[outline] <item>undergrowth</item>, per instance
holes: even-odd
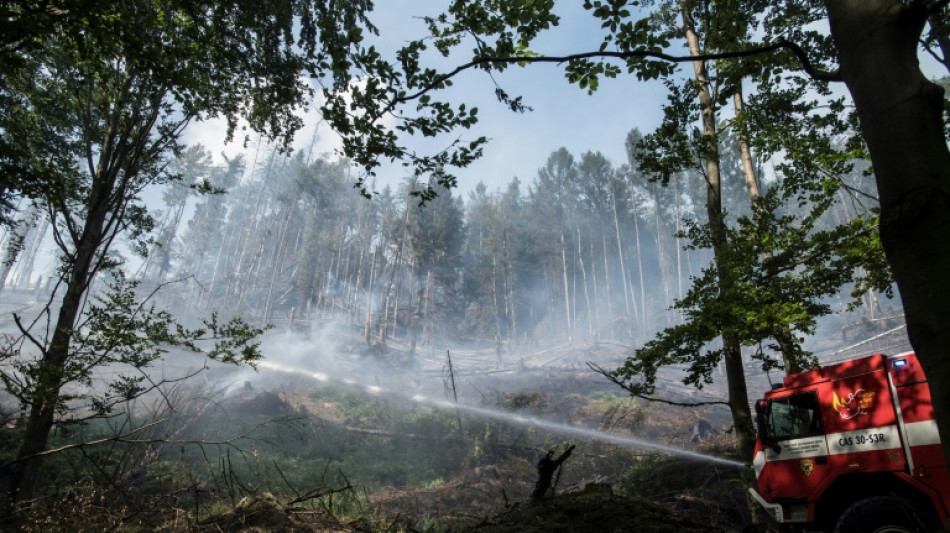
[[[225,398],[213,391],[180,387],[151,402],[130,405],[124,417],[58,427],[50,446],[73,446],[48,458],[43,467],[44,484],[37,499],[21,507],[7,523],[22,531],[229,531],[252,526],[275,531],[463,531],[485,521],[488,517],[526,501],[537,476],[534,465],[545,450],[562,450],[570,443],[579,447],[557,474],[555,491],[562,494],[596,483],[613,484],[618,497],[642,496],[647,489],[660,501],[679,507],[701,508],[721,519],[741,523],[740,479],[728,472],[598,442],[573,440],[516,424],[468,417],[327,387],[316,388],[298,396],[280,395],[248,388]],[[590,398],[531,391],[505,396],[494,408],[560,418],[568,422],[628,434],[649,431],[650,412],[633,399],[606,394]],[[0,464],[9,464],[14,458],[18,427],[0,428]],[[683,413],[678,432],[685,435],[696,416]],[[662,416],[662,425],[676,424],[669,415]]]

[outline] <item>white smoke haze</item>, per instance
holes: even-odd
[[[306,388],[308,379],[313,387],[326,386],[360,394],[370,399],[375,397],[407,404],[405,408],[420,408],[462,413],[479,419],[492,420],[538,430],[565,438],[581,438],[623,446],[657,451],[734,467],[744,467],[744,463],[675,446],[671,446],[649,439],[637,438],[496,408],[480,406],[464,401],[457,401],[440,386],[434,386],[438,379],[431,372],[434,361],[429,358],[413,371],[395,368],[392,364],[372,357],[340,353],[338,344],[341,324],[332,324],[321,328],[311,336],[289,332],[269,334],[261,343],[264,360],[259,363],[257,372],[244,371],[232,376],[231,392],[239,385],[241,389],[259,387],[270,392],[285,393],[290,391],[289,387]],[[542,374],[518,380],[524,391],[551,379],[551,374]],[[464,377],[456,376],[456,386],[462,385]],[[514,373],[515,368],[500,371]]]
[[[373,354],[353,340],[356,336],[342,321],[326,321],[314,330],[306,332],[290,331],[272,331],[265,334],[260,341],[260,349],[263,356],[256,369],[245,367],[228,375],[227,390],[232,391],[249,383],[255,387],[280,394],[297,393],[323,386],[331,386],[365,394],[369,387],[384,387],[391,390],[420,390],[424,385],[415,366],[410,367]]]

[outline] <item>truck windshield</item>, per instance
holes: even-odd
[[[775,440],[782,440],[824,434],[819,415],[817,393],[809,392],[771,400],[768,404],[766,420],[765,436]]]

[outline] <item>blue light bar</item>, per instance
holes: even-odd
[[[907,359],[897,359],[892,362],[893,367],[898,368],[903,367],[907,365]]]

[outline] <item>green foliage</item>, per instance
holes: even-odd
[[[339,88],[350,79],[351,53],[363,39],[361,28],[375,32],[365,15],[373,6],[366,0],[342,3],[311,0],[270,3],[266,8],[247,0],[235,0],[202,7],[186,1],[106,3],[71,0],[52,8],[4,3],[3,67],[0,71],[0,171],[5,177],[0,197],[9,206],[15,197],[46,198],[52,206],[83,192],[82,172],[96,173],[116,164],[127,179],[130,196],[141,190],[138,184],[159,179],[167,152],[179,150],[177,140],[191,119],[225,118],[229,140],[239,133],[246,144],[248,128],[277,141],[286,149],[302,122],[297,112],[313,94],[305,74]],[[109,164],[96,169],[96,158],[110,159]],[[124,158],[110,160],[114,149]]]
[[[653,394],[657,368],[672,364],[689,364],[684,383],[700,387],[712,381],[712,374],[722,357],[722,348],[710,347],[726,325],[738,335],[742,344],[755,348],[766,369],[781,364],[769,358],[763,347],[780,352],[777,340],[787,331],[794,332],[794,352],[786,355],[800,367],[814,366],[815,359],[800,347],[805,336],[814,333],[818,318],[833,311],[826,298],[836,295],[842,286],[853,285],[852,294],[856,299],[868,289],[891,294],[891,279],[876,231],[877,217],[857,217],[847,224],[826,228],[817,227],[830,203],[819,204],[806,216],[783,213],[783,188],[775,188],[762,198],[755,218],[741,217],[734,228],[729,228],[725,264],[731,268],[730,277],[736,281],[726,293],[719,281],[719,272],[712,267],[704,269],[685,296],[673,306],[684,313],[685,323],[666,329],[642,347],[611,375],[629,385],[631,391],[637,394]],[[687,232],[693,246],[709,246],[710,238],[708,227],[691,224]]]
[[[312,94],[304,75],[331,79],[336,86],[349,79],[349,49],[361,41],[360,25],[373,30],[364,14],[372,5],[364,0],[344,3],[310,1],[261,4],[242,0],[201,7],[190,2],[140,1],[115,3],[67,2],[65,11],[27,6],[17,8],[4,4],[4,24],[33,23],[39,34],[5,33],[3,56],[13,58],[0,69],[0,175],[4,175],[0,198],[7,206],[20,196],[50,212],[61,262],[62,305],[44,340],[19,323],[21,334],[39,352],[38,359],[18,346],[8,346],[2,356],[15,363],[3,382],[31,411],[12,485],[16,498],[29,497],[55,411],[63,409],[73,393],[61,391],[68,382],[86,383],[95,368],[119,361],[135,370],[114,380],[104,398],[90,398],[94,411],[104,414],[124,398],[135,397],[154,385],[137,373],[161,356],[160,343],[175,345],[230,363],[248,362],[260,356],[251,340],[258,333],[239,320],[220,323],[214,315],[195,331],[173,324],[169,314],[139,308],[120,286],[104,305],[83,310],[84,300],[97,276],[122,264],[111,249],[121,235],[130,239],[134,250],[145,251],[154,222],[139,196],[146,187],[178,182],[184,177],[170,165],[169,157],[181,154],[180,138],[189,121],[224,117],[231,141],[242,119],[250,129],[286,148],[303,121],[296,113]]]
[[[586,403],[577,411],[583,418],[599,418],[601,430],[614,431],[621,429],[630,432],[635,432],[639,430],[647,419],[646,409],[640,405],[638,399],[627,396],[622,397],[609,393],[601,397],[593,399]]]
[[[766,369],[778,364],[767,356],[766,349],[781,352],[788,372],[814,365],[817,361],[801,347],[805,335],[813,333],[818,318],[833,311],[825,300],[853,282],[855,296],[868,289],[890,293],[890,276],[876,232],[877,216],[873,208],[841,224],[827,226],[828,212],[847,188],[842,182],[864,149],[840,98],[832,97],[826,84],[796,76],[784,81],[778,74],[787,66],[778,59],[775,70],[760,71],[748,60],[696,61],[696,77],[681,84],[666,81],[669,92],[662,125],[630,150],[641,169],[667,186],[676,173],[698,169],[707,180],[707,222],[686,221],[688,249],[713,248],[715,261],[696,278],[687,294],[672,306],[683,315],[685,322],[663,330],[610,375],[636,395],[653,394],[657,368],[671,364],[688,364],[684,383],[701,388],[712,381],[712,371],[737,342],[754,348]],[[677,22],[680,17],[699,40],[697,53],[716,53],[750,37],[757,20],[750,12],[737,9],[734,17],[713,16],[704,2],[660,3],[653,17],[676,33],[684,31]],[[736,209],[752,215],[733,217],[724,209],[729,189],[725,179],[750,180],[747,169],[729,175],[729,160],[736,161],[737,144],[728,143],[730,130],[762,160],[774,160],[775,174],[765,194],[749,191],[751,209]],[[735,110],[732,120],[711,126],[732,103],[747,76],[756,90],[747,105]],[[697,116],[705,117],[702,131],[694,125]],[[820,47],[828,38],[818,38],[808,47]],[[804,42],[817,34],[798,32]],[[756,177],[765,186],[761,166]]]
[[[748,483],[742,470],[731,468],[724,469],[714,464],[691,461],[672,457],[651,457],[636,462],[623,472],[617,488],[622,495],[637,496],[646,493],[657,499],[675,498],[679,501],[686,502],[708,519],[709,523],[748,523],[749,518],[743,515],[748,511],[747,498]]]
[[[456,183],[449,167],[464,167],[482,154],[485,137],[467,141],[456,137],[445,151],[429,155],[415,153],[407,148],[404,135],[436,136],[471,127],[478,121],[477,109],[437,99],[440,91],[451,86],[453,78],[467,69],[501,73],[513,65],[522,67],[541,62],[561,63],[568,81],[591,93],[598,89],[601,78],[614,78],[625,72],[643,80],[668,79],[674,76],[677,63],[690,61],[689,55],[671,55],[668,51],[682,35],[675,22],[680,3],[585,0],[583,7],[602,29],[602,40],[596,50],[578,50],[563,56],[545,55],[532,48],[537,38],[554,31],[560,21],[553,0],[501,2],[497,0],[452,2],[443,13],[425,18],[430,36],[408,42],[389,61],[373,46],[355,46],[345,65],[353,68],[353,78],[362,81],[325,87],[322,115],[343,137],[343,154],[365,169],[366,175],[357,178],[356,185],[365,196],[372,195],[367,182],[384,160],[399,161],[412,168],[415,178],[431,176],[438,185],[452,188]],[[816,73],[833,64],[834,56],[830,36],[810,28],[823,14],[812,7],[779,8],[757,0],[732,2],[712,8],[704,2],[683,3],[701,34],[709,36],[700,53],[734,60],[725,68],[721,83],[728,88],[740,84],[743,76],[755,75],[766,83],[778,83],[789,71],[803,68]],[[426,65],[427,51],[446,58],[467,46],[471,46],[467,62],[461,59],[454,69],[442,70]],[[495,93],[500,102],[519,113],[528,109],[520,96],[513,97],[496,82]],[[418,191],[423,202],[430,201],[438,190],[431,187]],[[382,125],[385,116],[397,119],[395,129]],[[721,100],[732,96],[729,90],[716,93]]]
[[[185,328],[169,311],[159,310],[136,295],[137,282],[127,280],[116,270],[108,291],[97,296],[72,334],[72,348],[60,369],[51,371],[41,360],[24,356],[24,341],[30,337],[11,338],[0,349],[0,361],[6,368],[0,372],[0,377],[6,390],[17,398],[23,408],[50,401],[63,416],[74,412],[77,400],[85,401],[94,417],[110,414],[116,407],[164,385],[165,381],[153,381],[146,372],[171,349],[181,349],[201,355],[209,359],[234,364],[253,364],[262,357],[257,339],[265,330],[251,327],[238,317],[221,324],[215,314],[203,321],[203,327]],[[93,386],[97,373],[103,367],[109,367],[113,376],[103,389]],[[87,392],[57,392],[67,384],[82,384]],[[90,413],[76,412],[74,416],[87,417]]]
[[[536,392],[532,393],[520,393],[506,396],[503,405],[505,409],[514,411],[531,409],[539,413],[544,407],[544,403],[543,399],[539,393]]]
[[[319,387],[302,396],[290,395],[266,413],[247,408],[258,399],[274,395],[256,388],[241,388],[228,392],[183,384],[166,391],[166,397],[143,398],[120,416],[61,426],[52,435],[51,447],[84,444],[51,456],[42,469],[44,502],[80,499],[80,493],[108,494],[100,511],[115,510],[106,501],[139,510],[126,522],[153,531],[184,509],[180,527],[223,525],[245,496],[255,499],[270,493],[283,505],[302,496],[350,486],[348,490],[302,501],[292,507],[305,515],[329,515],[345,521],[362,520],[390,526],[397,512],[412,523],[436,512],[440,528],[455,513],[491,512],[498,507],[501,487],[512,502],[526,498],[537,475],[535,463],[544,450],[564,447],[563,437],[495,420],[463,417],[464,437],[459,437],[454,413],[402,405],[341,388]],[[641,464],[643,451],[585,440],[576,443],[585,452],[575,454],[563,469],[558,490],[565,492],[591,480],[614,476],[632,464]],[[638,410],[636,400],[608,394],[598,398],[575,398],[583,425],[608,417],[615,407]],[[86,527],[107,523],[98,514],[84,522],[77,516],[66,514],[50,521],[48,528],[70,529],[69,524],[84,523]],[[2,453],[11,429],[0,429],[0,459],[13,457],[16,450]],[[124,429],[135,432],[132,438],[107,440]],[[360,416],[371,409],[385,414],[371,420]],[[40,514],[56,507],[43,503],[34,511]],[[549,406],[543,416],[552,417],[557,407]],[[418,507],[406,507],[406,501],[417,501]]]

